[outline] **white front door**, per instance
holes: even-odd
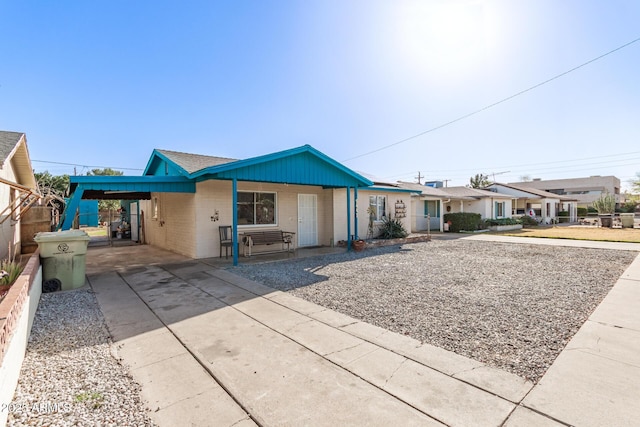
[[[317,195],[313,194],[298,194],[298,247],[310,246],[314,246],[318,244],[317,227]]]

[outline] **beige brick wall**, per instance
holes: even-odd
[[[369,206],[369,196],[374,195],[387,196],[387,213],[393,217],[395,210],[395,204],[397,200],[402,200],[406,207],[406,216],[402,220],[405,228],[408,232],[411,231],[411,199],[410,194],[406,193],[375,191],[359,189],[357,205],[358,211],[358,237],[363,239],[367,237],[368,225],[368,217],[367,210]],[[347,240],[348,236],[347,227],[347,210],[346,189],[337,189],[333,191],[333,216],[335,220],[335,226],[333,234],[334,242],[342,240]],[[351,204],[351,234],[355,236],[354,205],[354,191],[351,190],[350,202]]]
[[[145,213],[145,238],[147,243],[195,258],[219,257],[220,253],[219,240],[219,226],[232,225],[232,181],[208,180],[196,184],[196,194],[170,193],[153,193],[151,198],[158,197],[158,218],[152,218],[152,201],[141,201],[141,208]],[[277,224],[273,226],[239,226],[239,231],[277,229],[296,233],[295,244],[297,248],[298,220],[298,194],[316,194],[317,200],[318,244],[326,246],[347,238],[346,193],[344,189],[326,190],[319,187],[262,183],[238,182],[238,191],[275,192],[277,195]],[[407,216],[403,220],[407,230],[411,230],[410,196],[392,192],[375,192],[360,190],[358,204],[360,216],[358,234],[363,238],[367,236],[368,218],[366,212],[368,207],[370,194],[387,196],[387,211],[393,214],[396,199],[402,198],[407,208]],[[272,248],[256,246],[254,252],[266,251]]]
[[[330,190],[325,190],[320,187],[246,182],[238,182],[238,191],[265,192],[275,192],[277,207],[277,224],[272,226],[239,226],[240,233],[246,230],[260,230],[277,229],[296,233],[295,244],[297,248],[298,219],[298,194],[317,194],[318,243],[322,245],[329,245],[332,231],[332,211],[331,207],[332,199]],[[195,223],[198,230],[196,237],[196,258],[216,257],[220,255],[219,238],[219,226],[232,225],[232,183],[228,181],[217,181],[211,180],[198,183],[196,188],[197,192],[195,207]],[[252,252],[266,251],[273,248],[256,246]],[[218,220],[213,221],[212,216]]]
[[[195,238],[196,234],[195,195],[187,193],[151,193],[152,201],[141,201],[141,208],[144,212],[145,218],[145,242],[152,245],[193,258],[197,256]],[[153,198],[158,198],[158,213],[156,218],[153,217]]]

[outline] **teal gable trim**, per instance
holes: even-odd
[[[305,146],[267,155],[228,163],[203,169],[189,176],[198,180],[211,179],[236,179],[244,181],[313,185],[336,188],[349,186],[368,187],[374,183],[309,146]]]
[[[145,169],[143,173],[144,176],[181,176],[188,177],[189,173],[184,169],[168,158],[163,154],[154,149]]]

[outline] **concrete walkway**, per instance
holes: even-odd
[[[154,420],[161,426],[186,425],[424,425],[477,426],[630,425],[640,417],[636,396],[640,395],[640,316],[635,308],[640,300],[640,262],[638,258],[566,348],[538,385],[478,362],[359,321],[197,261],[146,246],[91,249],[87,257],[87,274],[115,343],[115,350],[140,384]]]

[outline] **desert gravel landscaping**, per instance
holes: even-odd
[[[127,370],[110,352],[111,341],[93,292],[88,287],[71,291],[43,294],[35,318],[15,395],[10,408],[7,426],[44,425],[67,426],[153,426],[139,395],[140,387],[133,380]]]
[[[354,252],[260,264],[244,264],[230,271],[361,320],[449,350],[537,382],[636,256],[637,252],[458,240],[451,240],[369,249],[361,253]]]

